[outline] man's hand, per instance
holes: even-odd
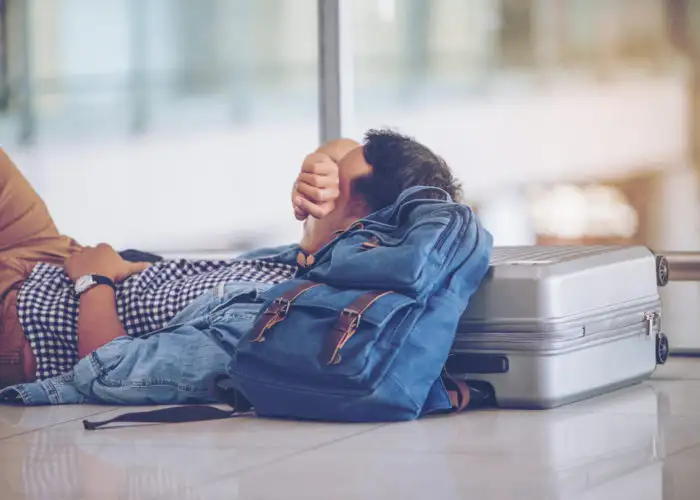
[[[335,203],[339,195],[339,173],[338,166],[328,154],[316,152],[311,154],[306,157],[302,166],[302,170],[296,180],[292,194],[292,201],[296,219],[300,221],[306,220],[310,216],[320,219],[331,213],[335,207]]]
[[[151,265],[147,263],[131,263],[126,261],[110,246],[106,244],[100,244],[96,247],[86,247],[70,256],[65,262],[64,269],[68,275],[74,282],[81,277],[90,274],[102,275],[111,279],[117,283],[123,281],[132,275],[143,271]]]

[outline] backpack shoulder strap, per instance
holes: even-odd
[[[143,412],[135,412],[122,414],[110,419],[102,421],[93,421],[83,420],[83,425],[85,430],[96,430],[114,423],[180,423],[219,420],[233,417],[238,413],[235,409],[231,411],[222,410],[212,406],[201,406],[183,406],[160,409]]]
[[[83,420],[84,430],[96,430],[117,423],[185,423],[218,420],[236,417],[252,415],[252,405],[243,395],[240,391],[234,389],[226,383],[230,381],[226,376],[221,376],[215,381],[213,390],[217,399],[231,406],[232,410],[225,410],[206,405],[200,405],[178,406],[153,410],[149,411],[125,413],[104,421],[93,421]]]
[[[466,409],[472,409],[497,406],[497,403],[493,387],[486,383],[477,381],[467,381],[455,378],[445,369],[441,377],[447,391],[452,407],[451,412],[460,412]]]
[[[442,378],[448,393],[451,404],[454,412],[460,412],[464,410],[468,407],[471,400],[471,393],[469,387],[465,381],[456,379],[454,378],[445,371]]]

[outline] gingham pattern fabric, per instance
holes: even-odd
[[[144,272],[133,276],[117,286],[117,312],[128,335],[136,337],[162,328],[193,300],[220,284],[235,281],[255,282],[277,284],[291,279],[297,271],[295,267],[269,260],[195,261],[182,259],[161,261],[154,264]],[[37,361],[37,379],[41,380],[60,375],[70,370],[77,362],[77,327],[79,298],[74,293],[73,284],[61,267],[42,263],[36,265],[18,293],[18,316],[26,337],[30,343]]]

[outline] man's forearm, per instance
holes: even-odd
[[[77,333],[78,337],[78,354],[81,359],[112,340],[127,334],[118,316],[116,308],[116,299],[113,289],[107,286],[99,286],[85,292],[80,298],[80,303]]]

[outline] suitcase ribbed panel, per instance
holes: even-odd
[[[531,330],[536,323],[562,323],[579,316],[613,313],[621,305],[629,305],[658,299],[655,256],[645,247],[608,247],[604,246],[582,247],[553,247],[502,247],[494,249],[491,268],[477,292],[472,298],[463,318],[463,323],[508,324],[522,322],[526,330]]]
[[[575,260],[594,255],[598,255],[621,249],[620,247],[600,246],[583,247],[579,246],[552,246],[548,247],[536,246],[524,246],[520,247],[496,247],[492,253],[491,266],[514,263],[551,264]]]

